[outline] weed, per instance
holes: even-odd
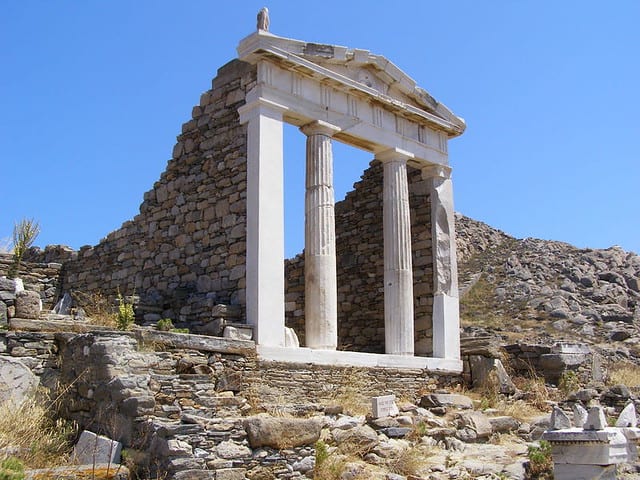
[[[63,463],[70,446],[69,440],[75,435],[75,425],[62,419],[52,420],[53,413],[50,408],[46,408],[31,399],[26,401],[19,407],[15,408],[7,402],[0,406],[0,449],[11,446],[17,449],[16,457],[32,468],[44,468]]]
[[[345,455],[337,453],[330,453],[326,450],[326,457],[319,463],[315,463],[313,480],[341,480],[344,478],[349,478],[353,480],[362,480],[369,478],[362,467],[362,464],[355,458]]]
[[[360,368],[348,368],[343,370],[340,375],[336,375],[336,389],[332,400],[343,407],[344,412],[353,415],[364,415],[370,413],[370,399],[362,393],[366,390],[370,383],[366,371]]]
[[[423,448],[415,447],[411,447],[403,450],[395,457],[390,458],[387,462],[388,468],[394,473],[406,476],[420,476],[427,463],[426,459],[429,454]]]
[[[418,441],[423,437],[427,435],[428,431],[428,425],[423,421],[419,421],[413,425],[412,429],[406,436],[407,440]]]
[[[522,422],[528,422],[533,418],[539,416],[543,413],[548,410],[546,403],[544,409],[540,409],[523,400],[517,400],[514,402],[501,404],[499,409],[502,414],[510,416]]]
[[[21,480],[25,478],[24,469],[24,464],[18,459],[14,457],[8,457],[0,463],[0,480]]]
[[[133,303],[127,302],[118,289],[117,297],[118,301],[118,308],[116,316],[116,327],[120,330],[127,331],[125,330],[130,330],[134,323],[135,317]]]
[[[72,296],[75,304],[84,310],[91,323],[102,326],[115,327],[115,318],[112,304],[106,296],[100,292],[92,292],[88,293],[77,291],[73,291]]]
[[[174,326],[171,319],[169,318],[165,318],[158,320],[158,321],[156,325],[156,329],[160,331],[170,331],[175,328],[174,327]]]
[[[189,328],[172,328],[170,331],[170,332],[175,333],[179,333],[188,334],[190,333]]]
[[[525,396],[525,400],[534,407],[542,411],[547,411],[549,408],[548,401],[554,398],[553,397],[552,393],[546,385],[544,378],[538,375],[533,368],[530,368],[528,375],[524,376],[513,377],[512,379],[517,388],[523,392]]]
[[[190,333],[188,328],[175,328],[170,318],[163,318],[158,321],[156,325],[156,330],[174,333]]]
[[[573,392],[577,391],[581,387],[581,383],[579,378],[576,372],[572,371],[565,371],[562,375],[559,382],[558,387],[563,393],[566,396]]]
[[[326,443],[319,439],[315,444],[315,463],[316,467],[321,466],[329,457],[328,447],[327,447]]]
[[[481,396],[481,402],[480,406],[483,410],[496,407],[499,401],[500,383],[496,371],[491,371],[484,379],[481,386],[477,387]]]
[[[14,262],[8,273],[8,278],[14,278],[18,275],[21,265],[22,258],[26,252],[32,245],[41,230],[37,220],[24,218],[19,222],[14,224],[13,235],[13,248]]]
[[[551,452],[551,446],[549,442],[543,440],[540,441],[538,446],[529,446],[527,454],[529,459],[528,469],[529,477],[536,479],[549,479],[553,478],[552,471],[553,473],[553,464]]]

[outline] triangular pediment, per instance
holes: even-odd
[[[331,83],[391,105],[401,106],[417,113],[423,112],[426,118],[431,118],[451,137],[460,135],[466,127],[464,120],[452,113],[447,107],[436,100],[424,89],[418,86],[414,80],[384,56],[373,54],[367,50],[355,49],[336,45],[312,43],[275,36],[268,32],[260,30],[241,41],[238,49],[239,59],[255,63],[263,57],[286,65],[292,70],[319,77]]]

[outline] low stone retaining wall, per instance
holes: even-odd
[[[79,427],[121,441],[145,474],[167,473],[168,478],[214,478],[232,478],[241,471],[265,467],[284,479],[291,471],[291,465],[313,454],[313,445],[303,445],[286,449],[262,448],[259,455],[251,447],[245,425],[246,417],[259,412],[268,412],[277,416],[304,416],[321,413],[334,406],[365,401],[370,397],[387,393],[415,401],[422,395],[460,379],[454,376],[432,375],[425,371],[373,368],[343,368],[258,361],[252,341],[161,332],[139,328],[131,332],[119,332],[100,329],[85,331],[89,326],[75,325],[76,332],[71,332],[72,322],[37,320],[11,319],[11,327],[21,330],[0,332],[0,354],[18,358],[33,369],[43,384],[62,396],[62,411],[66,417],[78,422]]]

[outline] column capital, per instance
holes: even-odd
[[[384,150],[375,154],[375,158],[383,162],[392,161],[403,161],[405,162],[414,158],[416,158],[414,154],[408,151],[397,148],[389,148],[391,149]]]
[[[248,122],[253,118],[261,114],[281,121],[283,113],[289,108],[260,96],[254,96],[250,93],[246,98],[247,103],[238,108],[238,112],[240,117],[240,123],[244,124]]]
[[[439,164],[432,164],[421,168],[421,175],[423,180],[427,180],[433,178],[437,178],[448,179],[451,177],[451,173],[452,169],[448,166]]]
[[[300,131],[308,136],[316,134],[324,135],[330,137],[341,131],[341,128],[327,122],[320,120],[316,120],[311,122],[300,127]]]

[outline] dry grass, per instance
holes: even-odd
[[[330,452],[322,442],[316,443],[316,464],[314,470],[314,480],[341,480],[346,473],[350,479],[357,480],[364,480],[368,478],[362,461],[355,456],[342,454],[335,451]]]
[[[92,324],[116,328],[116,321],[117,317],[115,308],[112,301],[109,300],[107,296],[100,292],[94,292],[86,293],[77,291],[73,293],[74,303],[84,310],[88,319]]]
[[[545,409],[541,409],[523,400],[518,400],[513,402],[504,402],[499,405],[498,409],[501,414],[512,417],[519,421],[527,423],[533,419],[548,412],[549,408],[545,405]]]
[[[405,476],[415,476],[420,477],[428,465],[428,461],[427,459],[432,453],[424,446],[417,446],[404,449],[398,455],[387,460],[386,464],[390,471],[397,474]]]
[[[8,402],[0,405],[0,448],[11,447],[17,452],[13,455],[30,468],[49,468],[65,463],[71,447],[70,440],[75,436],[75,427],[70,423],[61,419],[56,420],[52,418],[53,412],[49,409],[44,407],[34,400],[28,400],[18,408],[11,407]]]
[[[554,399],[554,396],[545,383],[544,379],[536,375],[530,376],[513,377],[512,379],[517,388],[523,392],[525,396],[524,400],[532,407],[544,412],[549,410],[549,401]]]
[[[509,446],[516,444],[522,444],[526,442],[517,435],[513,433],[495,433],[490,437],[489,442],[494,445]]]
[[[495,295],[495,285],[487,280],[483,275],[471,289],[460,299],[460,310],[461,322],[463,326],[472,325],[501,329],[507,324],[505,317],[501,315],[495,315],[498,306],[498,302]]]
[[[336,388],[331,400],[342,407],[345,413],[353,415],[365,415],[369,413],[371,408],[370,398],[362,393],[366,391],[370,382],[365,369],[352,367],[354,368],[347,368],[336,374]]]
[[[609,366],[608,368],[609,374],[607,380],[608,385],[622,384],[628,387],[640,387],[640,366],[629,362],[619,362]]]

